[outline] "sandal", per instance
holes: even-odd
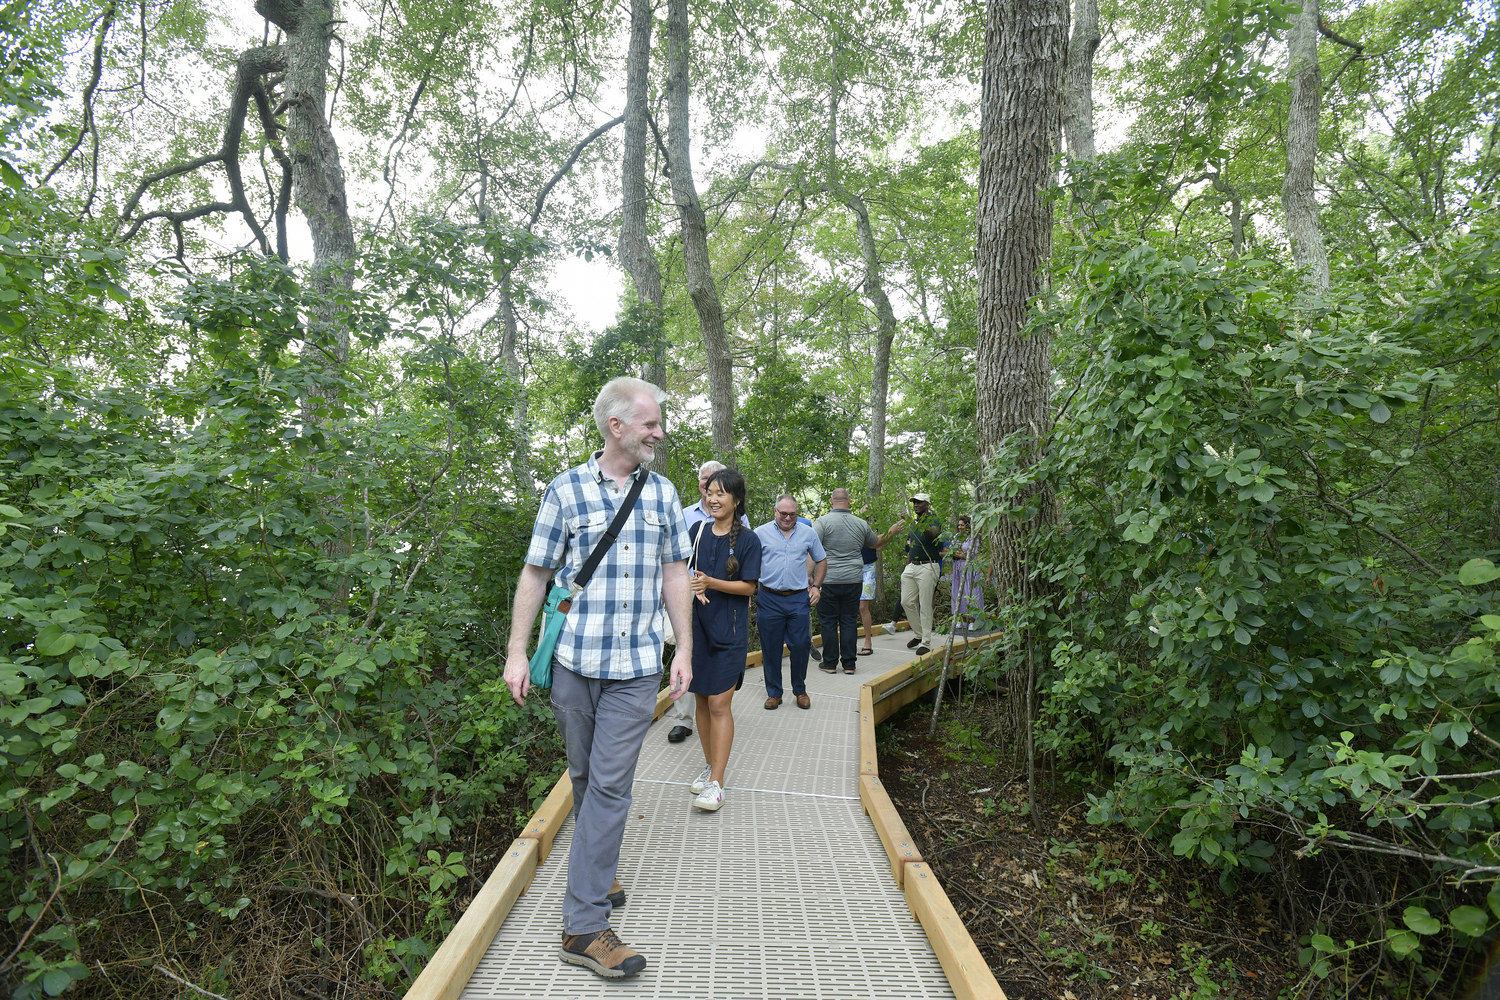
[[[873,648],[863,648],[858,651],[857,655],[862,656],[873,655]]]

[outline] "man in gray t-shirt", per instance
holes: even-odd
[[[818,614],[822,622],[825,654],[821,667],[824,672],[834,673],[837,669],[829,650],[836,650],[846,675],[855,673],[857,650],[857,623],[863,573],[862,548],[876,546],[881,541],[868,523],[850,510],[850,495],[845,488],[837,488],[831,493],[831,511],[813,523],[813,527],[826,552],[827,564]]]

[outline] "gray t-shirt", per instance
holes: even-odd
[[[836,508],[814,522],[813,526],[826,552],[828,564],[824,580],[825,584],[849,584],[861,582],[863,573],[862,548],[876,546],[879,538],[867,522],[848,510]]]

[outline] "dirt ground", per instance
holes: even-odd
[[[1014,1000],[1203,1000],[1215,997],[1267,1000],[1298,995],[1308,972],[1297,963],[1298,942],[1274,924],[1266,899],[1251,891],[1225,896],[1214,874],[1198,863],[1181,860],[1125,829],[1088,825],[1084,798],[1038,776],[1037,822],[1029,816],[1025,769],[980,741],[984,703],[944,707],[934,739],[927,734],[932,702],[928,697],[881,726],[878,734],[880,775],[926,861],[934,871],[1008,997]]]

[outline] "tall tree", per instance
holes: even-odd
[[[874,235],[867,203],[861,195],[845,186],[842,179],[838,146],[840,104],[843,93],[843,81],[837,69],[841,50],[834,53],[834,73],[830,89],[827,159],[825,188],[851,213],[855,222],[864,269],[863,291],[876,315],[877,325],[872,381],[872,395],[867,482],[867,493],[872,498],[879,496],[883,484],[891,351],[897,328],[896,317],[882,278],[882,265]]]
[[[735,402],[731,352],[718,291],[713,277],[707,241],[707,222],[694,183],[690,157],[690,126],[689,122],[691,27],[687,0],[668,0],[668,124],[667,149],[671,187],[679,215],[688,292],[698,315],[707,361],[711,415],[711,434],[714,457],[729,463],[735,452],[734,425]]]
[[[650,325],[652,349],[643,367],[643,375],[656,385],[664,385],[667,379],[665,340],[662,325],[663,282],[659,264],[648,236],[648,211],[651,204],[646,177],[649,117],[648,102],[650,50],[653,25],[653,5],[650,0],[632,0],[629,39],[626,64],[626,95],[624,117],[624,148],[622,160],[622,219],[618,243],[621,261],[632,280],[643,321]],[[669,460],[670,441],[662,441],[651,465],[658,470],[666,470]]]
[[[1101,40],[1098,0],[1076,0],[1073,10],[1073,28],[1067,51],[1063,121],[1069,157],[1075,161],[1091,160],[1095,154],[1095,137],[1093,95],[1094,59]]]
[[[318,329],[309,340],[310,349],[327,364],[343,365],[349,354],[350,332],[346,323],[338,319],[342,300],[352,287],[356,245],[338,147],[326,115],[328,66],[334,23],[333,0],[257,0],[255,10],[285,32],[286,72],[283,102],[288,109],[286,144],[291,163],[293,199],[306,218],[311,234],[314,258],[310,280]]]
[[[622,161],[622,223],[618,242],[621,261],[632,280],[639,303],[659,316],[663,299],[661,270],[648,236],[648,212],[650,205],[645,170],[649,128],[648,97],[648,74],[653,23],[653,6],[650,0],[632,0],[629,41],[627,50],[624,122],[624,151]],[[664,379],[664,371],[652,374]]]
[[[1049,338],[1045,330],[1025,331],[1030,302],[1042,289],[1041,269],[1052,253],[1053,209],[1049,196],[1060,133],[1063,96],[1063,75],[1069,19],[1067,0],[988,0],[982,92],[977,238],[978,298],[977,398],[979,433],[984,454],[990,458],[1005,444],[1014,451],[1022,467],[1033,464],[1051,424]],[[1027,551],[1038,529],[1054,520],[1054,501],[1050,491],[1037,486],[1016,499],[1016,505],[1036,507],[1027,521],[1002,518],[995,530],[992,550],[998,591],[1024,598],[1033,595]]]
[[[1302,10],[1293,16],[1288,48],[1288,70],[1293,86],[1286,131],[1286,171],[1282,189],[1282,201],[1293,258],[1306,273],[1309,289],[1317,294],[1327,293],[1330,282],[1329,265],[1314,187],[1321,97],[1321,78],[1318,54],[1320,16],[1318,0],[1302,0]]]

